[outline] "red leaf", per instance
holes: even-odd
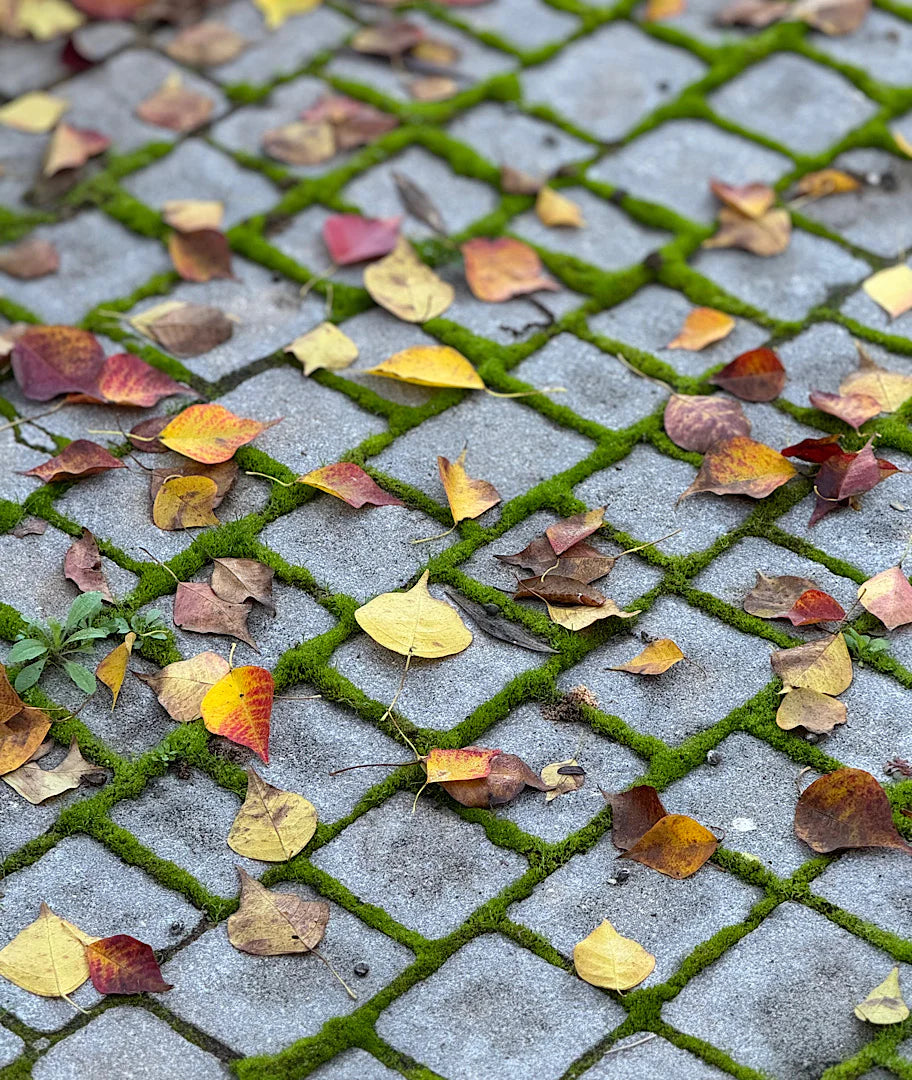
[[[364,470],[352,463],[341,462],[320,468],[298,478],[298,482],[311,486],[335,496],[355,508],[360,508],[367,504],[379,506],[388,505],[403,505],[402,501],[380,488]]]
[[[557,522],[546,529],[545,534],[556,555],[560,555],[579,542],[585,539],[597,531],[604,522],[605,506],[583,512]]]
[[[785,384],[786,376],[785,370],[778,357],[772,349],[763,347],[746,352],[737,357],[712,377],[710,381],[744,400],[758,402],[771,401],[779,395]]]
[[[23,473],[28,476],[36,476],[46,483],[62,479],[89,476],[111,469],[125,468],[124,464],[99,445],[87,440],[74,440],[61,453],[34,468]]]
[[[817,589],[808,589],[799,596],[792,607],[784,616],[790,620],[793,625],[798,626],[828,621],[839,621],[845,617],[845,611],[835,599],[824,591]]]
[[[794,824],[795,834],[816,852],[825,853],[860,847],[894,848],[912,855],[912,847],[903,840],[893,824],[890,803],[882,787],[872,775],[860,769],[842,768],[823,776],[808,787],[801,795],[796,806]]]
[[[814,391],[809,394],[810,404],[819,410],[841,419],[857,430],[865,422],[883,411],[881,403],[872,395],[861,393],[852,393],[846,395]]]
[[[97,387],[97,380],[105,362],[104,350],[93,334],[73,327],[55,325],[33,327],[20,336],[13,347],[11,357],[13,374],[23,394],[31,400],[46,401],[62,393],[73,392],[94,393]]]
[[[100,376],[98,386],[104,400],[112,404],[141,407],[152,407],[163,398],[179,394],[192,395],[193,391],[178,383],[164,372],[151,366],[137,356],[127,353],[120,353],[108,357]]]
[[[822,463],[833,457],[842,455],[843,451],[839,445],[840,435],[829,435],[829,436],[813,439],[809,438],[782,450],[783,456],[794,457],[813,463]]]
[[[355,214],[340,214],[328,217],[323,227],[323,238],[331,258],[336,265],[342,266],[381,257],[391,252],[396,245],[402,217],[378,219],[365,218]]]
[[[172,985],[164,981],[152,947],[127,934],[118,934],[96,941],[86,947],[86,956],[93,985],[98,992],[104,994],[130,994],[146,992],[163,992],[171,989]]]

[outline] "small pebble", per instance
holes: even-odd
[[[500,609],[497,604],[493,603],[485,603],[483,607],[486,613],[493,616],[500,615],[501,613]]]
[[[363,962],[359,962],[354,967],[354,974],[360,978],[366,977],[369,973],[369,966]]]
[[[721,764],[722,758],[720,754],[715,750],[711,750],[707,752],[706,761],[709,765],[715,767]]]
[[[174,936],[178,936],[186,932],[186,928],[182,922],[176,921],[171,924],[168,931]]]
[[[614,877],[615,882],[619,885],[625,884],[628,880],[630,876],[630,869],[624,867],[617,870]]]
[[[894,501],[889,504],[891,508],[897,511],[901,512],[905,512],[908,508],[903,504],[897,501]]]

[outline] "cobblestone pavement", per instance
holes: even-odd
[[[912,992],[912,905],[908,861],[891,851],[812,859],[791,831],[799,785],[840,763],[867,769],[889,785],[896,805],[912,806],[912,781],[891,784],[884,763],[911,754],[912,631],[892,634],[890,651],[856,670],[845,727],[816,744],[777,727],[768,653],[803,637],[740,610],[756,571],[808,575],[850,609],[858,582],[896,562],[909,536],[912,477],[903,473],[865,496],[863,512],[834,514],[809,531],[810,483],[799,479],[763,502],[701,495],[674,509],[701,460],[673,446],[661,427],[665,390],[624,367],[615,356],[685,392],[709,392],[706,375],[751,346],[775,343],[790,377],[779,401],[746,406],[755,438],[777,447],[842,426],[806,405],[809,388],[834,386],[855,364],[854,337],[890,368],[912,372],[912,312],[888,324],[860,283],[912,245],[912,162],[896,153],[890,129],[912,138],[912,8],[881,0],[857,34],[831,39],[789,22],[756,34],[714,27],[715,0],[690,0],[684,15],[649,25],[633,0],[607,8],[577,0],[499,0],[482,7],[422,7],[413,17],[461,50],[459,95],[438,105],[410,102],[396,69],[344,49],[346,38],[378,8],[333,2],[269,34],[248,2],[235,0],[218,15],[255,42],[234,62],[184,78],[217,102],[211,124],[186,138],[137,122],[132,109],[177,66],[162,51],[170,36],[115,23],[87,27],[81,46],[104,61],[75,77],[58,64],[59,44],[0,43],[0,96],[51,86],[72,104],[68,119],[111,134],[116,148],[72,190],[33,184],[46,137],[0,133],[0,234],[46,236],[62,253],[60,274],[28,283],[0,275],[4,319],[77,323],[129,348],[242,415],[285,418],[237,456],[243,467],[285,480],[343,456],[363,463],[407,505],[356,512],[327,495],[244,475],[211,531],[162,533],[150,523],[146,477],[137,467],[43,489],[22,474],[68,440],[111,425],[111,412],[75,404],[1,434],[0,525],[9,531],[27,512],[50,523],[43,536],[0,535],[0,635],[10,642],[27,618],[61,616],[76,591],[62,576],[63,553],[85,525],[98,536],[113,589],[126,610],[171,610],[174,581],[149,558],[163,559],[181,580],[202,580],[213,555],[253,556],[275,567],[277,616],[250,619],[260,656],[241,645],[236,659],[272,668],[281,695],[321,700],[276,702],[268,780],[308,796],[322,822],[305,852],[285,865],[241,864],[269,885],[332,904],[324,951],[359,993],[352,1003],[314,956],[255,958],[230,947],[224,921],[237,905],[236,859],[224,840],[244,793],[247,756],[195,725],[174,725],[139,680],[128,681],[115,712],[96,700],[52,732],[110,770],[110,782],[33,808],[0,784],[0,946],[35,917],[40,899],[90,933],[132,932],[158,949],[170,993],[104,1001],[88,984],[69,1003],[35,997],[0,981],[0,1079],[310,1077],[314,1080],[612,1078],[912,1078],[912,1027],[872,1029],[851,1010],[896,962]],[[459,657],[414,663],[399,704],[420,748],[477,743],[519,753],[535,768],[576,755],[589,774],[585,788],[548,806],[531,790],[500,811],[467,810],[429,789],[410,813],[417,767],[327,775],[334,767],[401,757],[395,729],[381,719],[401,674],[401,660],[368,640],[352,618],[357,603],[412,583],[427,566],[436,596],[446,584],[548,638],[557,654],[530,653],[482,634]],[[439,205],[454,239],[508,232],[533,243],[564,290],[529,300],[486,306],[466,291],[455,250],[409,218],[405,230],[457,292],[447,314],[415,328],[373,306],[352,271],[339,271],[301,300],[298,288],[326,269],[318,232],[328,211],[397,214],[394,169],[422,185]],[[644,613],[571,635],[505,594],[513,578],[492,554],[517,551],[558,517],[606,503],[608,552],[680,530],[671,540],[621,561],[609,581],[611,597]],[[715,216],[707,180],[768,181],[785,193],[797,177],[832,162],[882,179],[858,192],[795,208],[792,246],[776,259],[699,248]],[[710,865],[679,882],[635,864],[621,885],[600,791],[653,783],[673,811],[693,814],[726,837]],[[330,87],[385,108],[403,123],[376,143],[319,167],[288,168],[261,157],[260,135],[313,103]],[[224,200],[238,280],[189,286],[170,271],[159,206],[181,196]],[[562,383],[565,395],[514,400],[398,385],[359,373],[407,345],[439,341],[459,348],[499,392]],[[185,364],[157,351],[109,313],[141,311],[164,297],[216,303],[240,318],[232,340]],[[654,975],[628,995],[598,991],[573,975],[572,946],[606,917],[657,955]],[[434,461],[469,442],[471,472],[496,484],[504,504],[429,546],[409,544],[450,524]],[[589,225],[582,231],[544,229],[526,197],[500,193],[501,163],[541,174],[559,169]],[[305,377],[281,348],[322,319],[325,301],[362,353],[351,370]],[[639,649],[642,633],[675,638],[692,662],[650,682],[609,670]],[[694,303],[736,315],[736,333],[700,353],[665,349]],[[229,642],[179,631],[133,660],[141,671]],[[875,425],[897,466],[912,467],[912,442],[901,412]],[[600,702],[558,723],[539,708],[582,683]],[[8,419],[38,411],[5,378],[0,409]],[[73,709],[79,698],[61,683],[47,687],[54,702]]]

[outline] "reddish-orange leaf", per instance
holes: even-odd
[[[402,217],[373,219],[354,214],[336,214],[327,218],[323,226],[323,238],[332,261],[340,267],[385,256],[395,248],[398,238]]]
[[[830,458],[842,456],[843,452],[839,443],[841,435],[830,435],[825,437],[805,439],[798,443],[782,449],[783,456],[790,457],[796,457],[804,461],[819,464],[824,462]]]
[[[107,358],[98,381],[99,395],[106,403],[125,406],[152,407],[163,398],[179,394],[192,395],[193,391],[177,382],[164,372],[151,366],[139,357],[129,353],[118,353]]]
[[[486,777],[490,773],[492,760],[502,752],[499,750],[476,747],[457,749],[431,749],[424,760],[428,783],[439,783],[447,781],[469,780]]]
[[[858,589],[858,598],[865,609],[873,614],[890,630],[912,622],[912,587],[900,566],[894,566],[865,581]]]
[[[104,350],[93,334],[73,327],[55,325],[32,327],[18,338],[12,349],[11,362],[14,376],[23,394],[31,400],[44,401],[66,392],[92,393],[96,388],[98,377],[105,363]]]
[[[168,249],[176,271],[184,280],[201,283],[216,279],[233,279],[230,248],[224,234],[215,229],[202,229],[189,232],[173,232],[169,238]]]
[[[897,471],[897,467],[885,460],[876,458],[872,450],[873,436],[860,451],[853,453],[843,453],[829,457],[822,465],[817,475],[815,484],[816,504],[808,525],[814,525],[826,515],[841,506],[847,505],[847,501],[868,491]]]
[[[912,855],[912,848],[898,833],[892,819],[890,803],[882,787],[870,773],[860,769],[841,768],[814,781],[801,795],[796,806],[794,825],[796,836],[818,853],[826,853],[859,847],[891,848]]]
[[[664,426],[669,438],[682,449],[704,453],[713,445],[720,440],[740,435],[746,436],[750,434],[751,424],[739,403],[719,395],[686,395],[671,394],[664,413]]]
[[[759,218],[770,209],[775,199],[775,192],[768,185],[756,182],[743,185],[731,185],[713,178],[710,182],[710,188],[721,202],[749,218]]]
[[[486,776],[469,779],[442,781],[441,785],[450,797],[462,805],[474,808],[490,808],[508,803],[527,786],[543,791],[551,790],[550,786],[544,783],[520,757],[511,754],[497,753],[490,763],[490,770]]]
[[[679,334],[665,347],[672,349],[684,349],[698,351],[715,342],[723,339],[731,333],[735,326],[735,320],[726,313],[707,307],[697,307],[690,311]]]
[[[545,534],[555,554],[560,555],[577,543],[592,535],[603,524],[606,507],[602,506],[594,509],[582,512],[557,522],[547,528]]]
[[[811,580],[797,576],[785,575],[770,577],[758,571],[756,583],[744,598],[743,607],[749,613],[762,618],[787,618],[795,625],[803,625],[824,621],[839,621],[846,615],[843,608],[828,594],[818,589]]]
[[[637,843],[651,828],[667,814],[655,788],[648,785],[638,785],[624,792],[604,795],[612,809],[612,841],[619,850],[626,851]]]
[[[558,290],[559,286],[543,272],[539,256],[530,246],[518,240],[506,237],[497,239],[475,238],[463,244],[461,249],[465,262],[466,279],[472,292],[477,299],[488,302],[502,302],[516,296],[543,290]]]
[[[785,616],[795,626],[808,625],[821,622],[842,620],[845,616],[845,612],[841,605],[829,594],[821,590],[815,588],[803,591]]]
[[[718,846],[718,840],[709,830],[687,815],[667,814],[649,829],[621,858],[628,858],[650,867],[674,879],[684,879],[696,872],[714,853]]]
[[[45,177],[50,177],[65,169],[73,169],[82,166],[88,159],[105,151],[110,145],[110,138],[94,130],[78,128],[61,121],[54,131],[46,155],[42,172]]]
[[[211,687],[203,698],[200,708],[206,730],[254,750],[265,763],[269,763],[268,747],[271,714],[274,695],[274,679],[267,669],[256,666],[244,666],[230,671]]]
[[[148,992],[165,992],[173,987],[165,982],[151,946],[129,935],[119,934],[95,941],[85,947],[91,981],[98,992],[104,994],[130,994]]]
[[[58,480],[93,475],[111,469],[125,468],[124,464],[99,445],[88,440],[74,440],[59,454],[22,475],[36,476],[46,483]]]
[[[809,396],[810,404],[820,410],[841,419],[857,430],[865,422],[884,411],[880,401],[871,395],[863,393],[838,394],[813,391]]]
[[[215,464],[229,460],[240,446],[247,444],[264,431],[276,424],[279,420],[262,422],[237,416],[219,404],[203,404],[190,406],[171,420],[158,436],[160,443],[193,460],[207,464]]]
[[[344,501],[354,508],[360,508],[367,504],[379,506],[386,505],[403,505],[402,501],[380,488],[364,470],[352,463],[342,462],[319,468],[303,476],[297,478],[297,482],[315,487]]]
[[[784,387],[787,373],[773,349],[763,347],[748,351],[738,356],[713,376],[710,381],[745,401],[766,402],[775,399]]]
[[[698,492],[710,492],[721,495],[732,494],[744,495],[754,498],[763,498],[795,476],[797,472],[788,460],[772,448],[744,436],[737,436],[719,442],[710,448],[693,483],[680,497],[679,501]]]

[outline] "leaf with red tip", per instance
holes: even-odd
[[[882,787],[870,773],[860,769],[842,768],[822,777],[810,785],[801,795],[796,806],[794,822],[795,835],[815,851],[822,854],[854,848],[891,848],[912,855],[912,848],[898,833],[893,822],[890,803]]]
[[[585,511],[557,522],[547,528],[545,534],[555,554],[560,555],[579,542],[585,539],[597,531],[604,522],[605,506]]]
[[[812,391],[809,396],[811,405],[823,412],[841,419],[856,430],[869,419],[880,414],[883,410],[880,401],[871,395],[863,393],[839,394]]]
[[[107,403],[124,406],[151,407],[164,398],[175,395],[192,395],[193,391],[177,382],[164,372],[151,366],[139,357],[129,353],[118,353],[107,358],[98,381],[98,389],[103,400]]]
[[[838,435],[830,435],[825,437],[805,439],[798,443],[785,448],[780,452],[787,457],[795,457],[808,462],[820,464],[832,457],[839,457],[844,453],[839,443],[842,436]]]
[[[808,525],[812,525],[849,500],[870,490],[898,469],[889,462],[875,457],[872,447],[873,438],[857,453],[842,453],[827,459],[818,472],[814,489],[818,499]]]
[[[760,618],[787,618],[795,625],[803,625],[823,621],[838,621],[845,617],[844,609],[828,594],[818,589],[812,580],[794,575],[768,576],[758,571],[756,583],[744,598],[743,605],[745,611]]]
[[[659,821],[667,814],[655,788],[648,785],[638,785],[624,792],[604,795],[611,807],[612,815],[612,842],[620,851],[626,851],[633,846]]]
[[[172,985],[165,982],[151,946],[129,935],[118,934],[92,942],[86,946],[86,956],[93,985],[98,992],[104,994],[126,994],[162,992],[172,989]]]
[[[894,566],[865,581],[858,589],[858,598],[865,609],[877,617],[890,631],[912,622],[912,587],[900,566]]]
[[[269,763],[268,744],[270,732],[270,721],[274,695],[274,682],[272,674],[266,669],[258,666],[244,666],[230,671],[213,685],[202,700],[201,711],[204,724],[207,730],[253,750],[265,763]]]
[[[800,626],[829,621],[841,621],[845,616],[845,611],[835,599],[824,591],[815,588],[806,590],[799,596],[793,605],[785,615],[794,626]]]
[[[473,294],[477,299],[488,302],[502,302],[517,296],[541,290],[559,291],[560,286],[544,274],[539,256],[530,246],[518,240],[506,237],[491,240],[479,237],[465,242],[461,247],[465,263],[466,279]]]
[[[306,484],[339,498],[356,509],[368,504],[377,506],[390,505],[403,505],[402,501],[380,488],[364,470],[352,463],[342,462],[316,469],[307,474],[297,478],[297,482]]]
[[[239,447],[250,442],[264,431],[276,424],[279,420],[262,422],[237,416],[219,404],[202,404],[190,406],[171,420],[158,436],[160,442],[167,447],[196,461],[208,464],[215,464],[229,460]]]
[[[112,469],[125,468],[124,464],[99,445],[88,440],[74,440],[60,454],[22,474],[28,476],[35,476],[47,483],[63,479],[69,479],[94,475]]]
[[[744,436],[737,436],[717,442],[705,455],[700,470],[689,488],[679,497],[679,501],[698,492],[710,492],[720,495],[737,494],[759,499],[768,495],[796,475],[796,470],[786,458],[771,448]]]
[[[664,414],[664,425],[667,436],[678,446],[687,450],[704,453],[718,441],[740,435],[749,436],[751,429],[751,423],[744,413],[741,404],[719,395],[697,395],[687,396],[672,394],[666,406]]]
[[[0,271],[20,280],[31,280],[56,273],[60,264],[59,254],[55,246],[48,241],[36,238],[30,238],[0,252]]]
[[[216,279],[233,279],[231,250],[223,233],[213,229],[202,229],[189,232],[173,232],[168,241],[168,249],[176,271],[184,280],[201,283]]]
[[[17,339],[11,352],[11,363],[14,376],[23,394],[31,400],[46,401],[62,393],[73,392],[93,393],[105,362],[104,350],[93,334],[74,327],[53,325],[30,328]]]
[[[389,254],[396,246],[402,217],[372,219],[355,214],[339,214],[328,217],[323,226],[323,238],[331,258],[336,265],[343,266],[378,258]]]
[[[92,157],[98,155],[109,148],[111,141],[108,137],[95,130],[80,128],[61,122],[54,131],[47,151],[42,171],[43,176],[50,177],[65,169],[74,169],[82,166]]]
[[[764,402],[774,400],[781,392],[786,382],[786,372],[777,355],[772,349],[761,347],[741,354],[711,377],[710,381],[745,401]]]

